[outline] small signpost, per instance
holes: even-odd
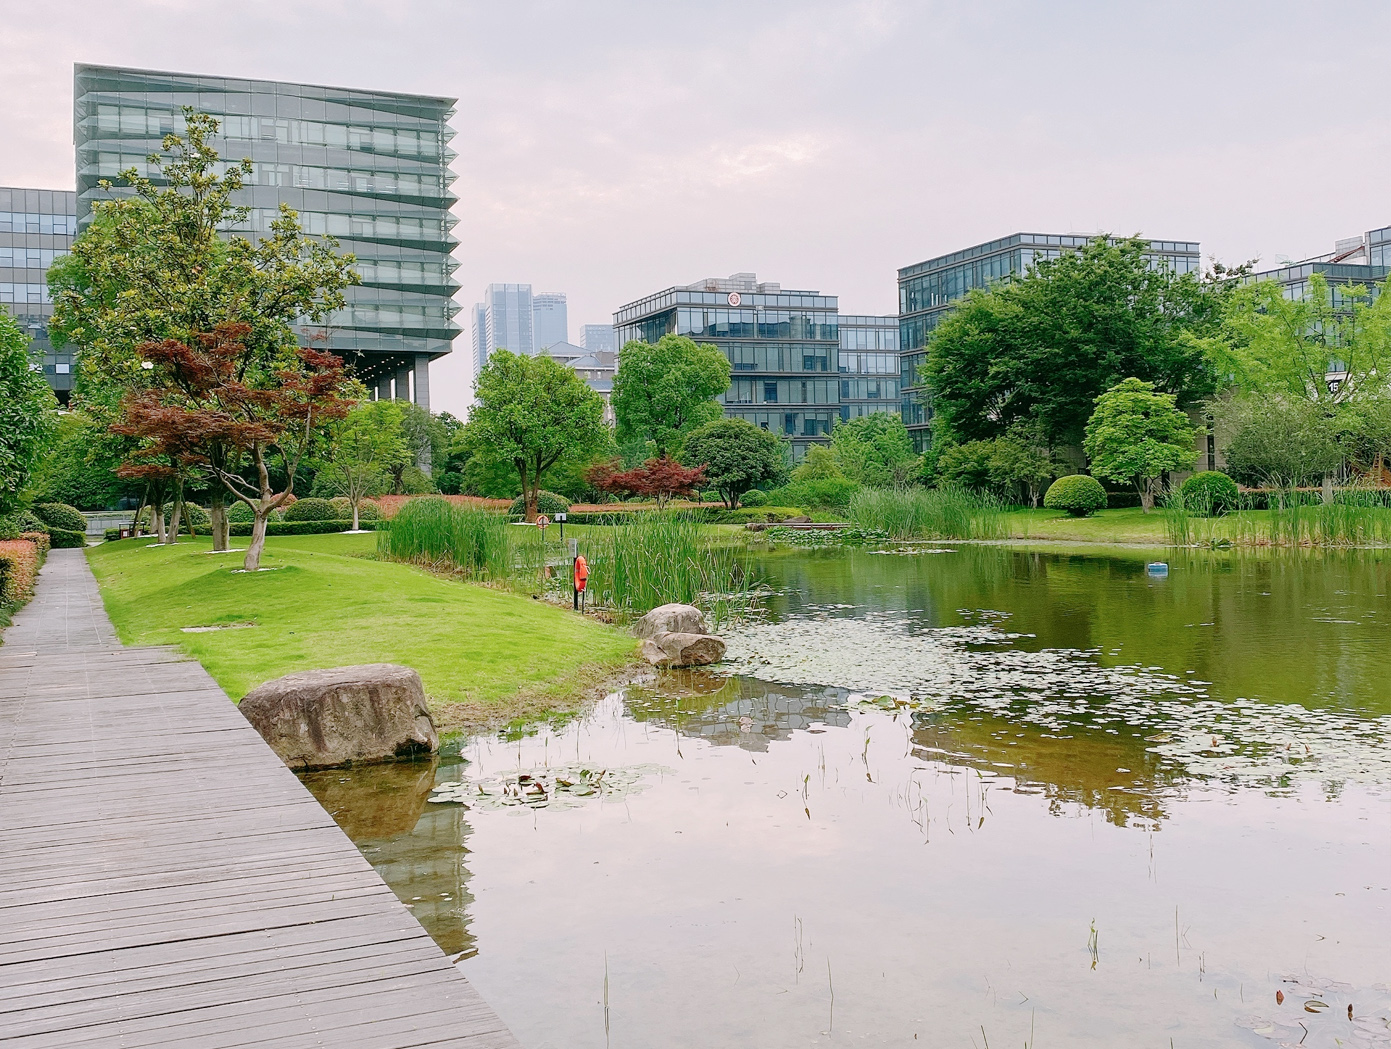
[[[559,531],[560,541],[565,542],[564,527],[567,517],[566,512],[557,512],[555,515],[555,519],[559,526]]]

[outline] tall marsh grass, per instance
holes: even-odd
[[[947,538],[966,539],[1001,538],[1008,533],[1004,505],[996,496],[961,488],[944,486],[939,488],[861,489],[851,497],[847,511],[848,518],[859,527],[885,532],[895,539]]]
[[[747,611],[757,599],[757,587],[742,551],[733,545],[712,543],[700,523],[689,514],[678,513],[633,513],[631,521],[592,531],[578,543],[590,569],[588,584],[589,600],[625,618],[640,615],[662,604],[676,602],[696,605],[712,615],[716,623]]]
[[[1274,493],[1270,498],[1271,510],[1254,510],[1244,494],[1236,512],[1210,517],[1210,507],[1189,502],[1177,488],[1169,493],[1163,512],[1167,542],[1177,546],[1206,546],[1210,545],[1351,547],[1391,545],[1391,514],[1385,490],[1348,488],[1338,492],[1332,504],[1317,503],[1305,492]]]
[[[395,560],[449,566],[475,579],[505,582],[512,574],[512,554],[507,519],[499,513],[479,507],[457,505],[441,498],[412,499],[391,519],[389,529],[377,532],[379,556]]]

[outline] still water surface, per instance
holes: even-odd
[[[1143,551],[1104,555],[968,546],[940,553],[796,552],[761,564],[777,593],[764,619],[732,632],[725,674],[674,674],[610,698],[581,720],[465,742],[433,763],[309,775],[305,781],[527,1047],[798,1046],[1391,1046],[1391,633],[1387,555],[1172,554],[1166,578],[1147,573]],[[558,767],[577,786],[544,807],[503,804],[500,783]],[[457,782],[469,804],[429,802],[435,784]],[[589,790],[585,777],[606,768],[618,789]]]

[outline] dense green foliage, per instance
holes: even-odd
[[[1240,492],[1235,481],[1226,474],[1219,471],[1201,471],[1190,476],[1179,486],[1184,507],[1191,512],[1209,516],[1218,515],[1237,509]]]
[[[561,513],[569,511],[570,503],[563,496],[550,491],[542,490],[537,493],[536,500],[536,512],[553,518],[556,513]],[[521,516],[525,513],[525,499],[519,495],[513,502],[509,510],[510,515]]]
[[[6,309],[0,308],[0,513],[7,513],[17,506],[20,495],[43,451],[55,434],[57,421],[57,402],[41,371],[34,368],[30,348],[31,340]]]
[[[33,513],[49,527],[82,532],[87,528],[87,519],[74,507],[59,503],[40,503],[33,506]]]
[[[316,492],[341,496],[346,500],[349,519],[366,498],[391,490],[404,492],[406,468],[413,462],[411,447],[404,430],[405,408],[401,401],[377,400],[361,403],[344,418],[331,427],[326,443],[326,453],[316,465],[314,488]]]
[[[793,480],[767,493],[764,502],[769,505],[802,507],[808,509],[845,509],[854,494],[862,487],[845,476],[821,479]],[[742,498],[745,505],[757,505],[749,500],[755,493],[751,491]]]
[[[392,519],[390,529],[378,532],[378,551],[380,555],[397,560],[446,564],[477,579],[505,581],[511,576],[512,562],[507,519],[498,513],[469,506],[459,506],[439,497],[409,500]]]
[[[682,459],[686,466],[705,467],[707,483],[717,491],[728,508],[736,509],[743,493],[767,481],[779,481],[785,473],[786,455],[783,443],[773,434],[739,418],[727,418],[708,423],[686,435]]]
[[[1338,469],[1345,457],[1338,411],[1308,398],[1252,395],[1237,397],[1213,406],[1219,432],[1226,435],[1224,454],[1227,470],[1235,479],[1251,486],[1291,489],[1309,483]]]
[[[714,399],[728,389],[732,368],[726,355],[713,345],[699,345],[689,338],[669,333],[653,344],[632,340],[622,348],[613,384],[612,400],[618,444],[625,448],[636,448],[638,460],[647,458],[646,450],[650,445],[657,457],[677,456],[686,433],[722,417],[722,406]]]
[[[1000,437],[1018,423],[1037,424],[1041,437],[1051,448],[1080,444],[1097,396],[1126,376],[1136,376],[1175,396],[1183,407],[1215,391],[1218,378],[1204,350],[1192,337],[1215,334],[1232,280],[1209,280],[1148,265],[1146,241],[1134,238],[1112,243],[1100,236],[1081,249],[1036,263],[1027,273],[985,290],[973,291],[947,314],[930,339],[925,372],[933,391],[934,434],[940,445]]]
[[[1114,481],[1132,483],[1139,492],[1143,509],[1147,512],[1152,508],[1156,482],[1165,472],[1190,468],[1195,462],[1194,429],[1186,414],[1176,408],[1174,395],[1156,392],[1153,384],[1132,377],[1125,379],[1097,398],[1095,410],[1087,424],[1084,448],[1090,460],[1093,475]]]
[[[96,418],[81,411],[68,411],[60,416],[56,437],[34,471],[32,483],[36,501],[61,502],[89,510],[114,509],[122,496],[138,496],[141,490],[139,484],[119,479],[116,473],[127,451],[123,440],[110,434]]]
[[[832,433],[831,449],[841,474],[858,484],[873,487],[887,487],[906,484],[920,469],[920,460],[913,450],[911,438],[899,413],[876,412],[844,422],[837,422]]]
[[[1107,495],[1099,481],[1089,475],[1076,474],[1060,477],[1051,484],[1044,497],[1044,508],[1062,511],[1074,517],[1084,517],[1107,506]]]
[[[288,522],[319,521],[330,521],[339,519],[338,512],[328,499],[310,497],[297,500],[283,511],[284,520]]]
[[[83,548],[86,544],[86,538],[85,531],[67,529],[55,527],[49,527],[48,533],[51,545],[53,549],[68,548]]]
[[[991,494],[950,486],[930,490],[916,487],[891,489],[861,489],[851,497],[848,507],[848,518],[860,528],[885,533],[894,539],[945,538],[971,539],[982,538],[997,538],[1003,535],[1002,505]]]
[[[565,456],[583,456],[605,446],[608,439],[601,397],[572,371],[548,356],[525,356],[498,349],[476,379],[475,389],[478,402],[460,438],[471,454],[495,462],[510,463],[515,470],[527,508],[526,519],[535,520],[537,496],[546,473]]]

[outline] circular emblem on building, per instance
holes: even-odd
[[[740,306],[742,299],[740,293],[736,292],[729,292],[727,301],[730,306]]]

